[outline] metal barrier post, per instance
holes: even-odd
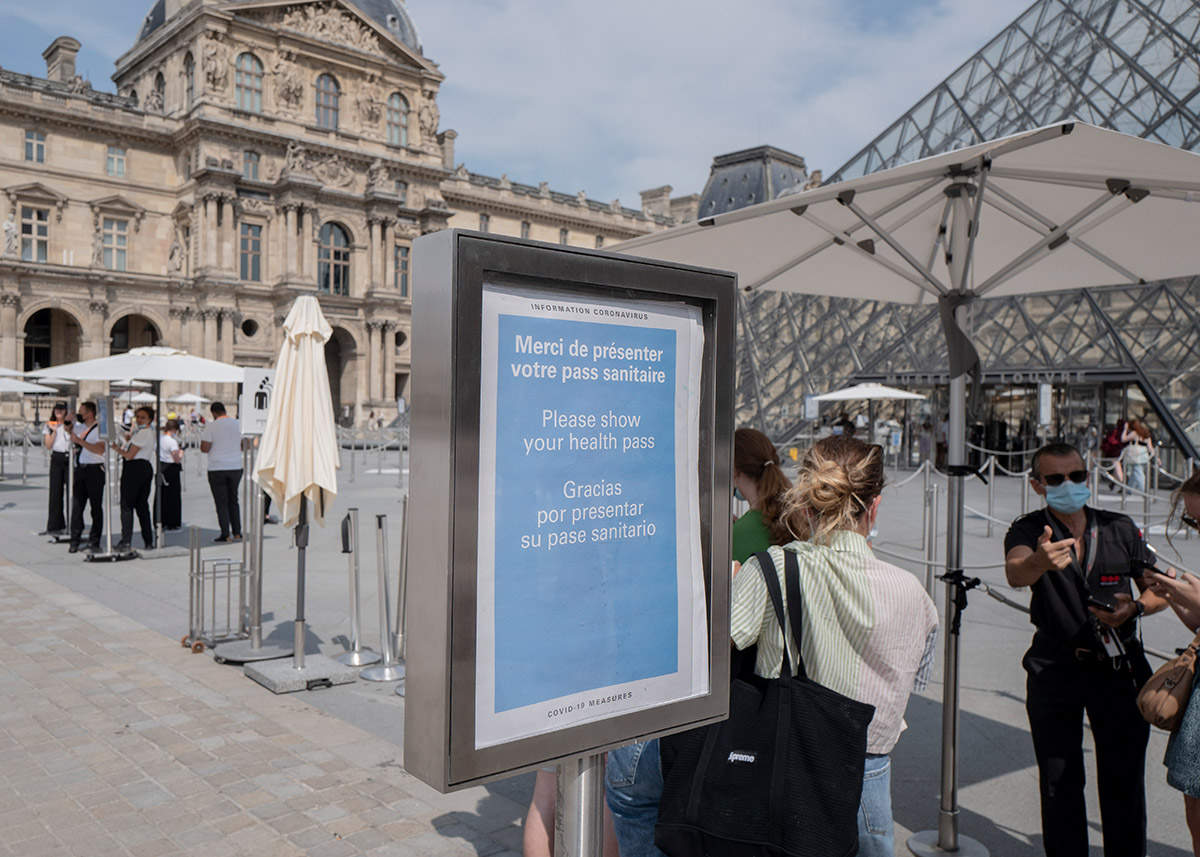
[[[23,426],[22,431],[22,485],[28,485],[28,455],[29,443],[28,426]]]
[[[382,423],[382,419],[380,419],[377,429],[378,437],[377,462],[377,473],[381,475],[383,472],[383,455],[384,431]]]
[[[1120,507],[1123,514],[1126,510],[1127,496],[1127,487],[1128,489],[1127,481],[1129,477],[1127,472],[1124,474],[1126,478],[1121,484],[1121,496]]]
[[[923,487],[922,532],[922,553],[926,555],[926,559],[928,559],[929,529],[928,525],[930,514],[929,506],[931,471],[930,459],[926,459],[921,465],[924,469]]]
[[[378,593],[380,628],[380,649],[382,657],[380,665],[363,670],[359,677],[369,681],[396,681],[405,677],[404,665],[395,665],[392,649],[392,638],[390,600],[387,576],[387,560],[386,515],[376,515],[377,527],[376,537],[377,549]]]
[[[1097,456],[1091,454],[1090,459],[1091,481],[1092,485],[1091,498],[1091,504],[1094,508],[1098,503],[1100,494],[1100,462]],[[1023,515],[1025,510],[1022,509]]]
[[[995,455],[990,455],[988,463],[988,518],[986,526],[986,536],[990,539],[993,535],[993,523],[995,499],[995,470],[996,464]]]
[[[1030,481],[1031,472],[1025,471],[1023,474],[1021,500],[1021,515],[1027,514],[1029,503]]]
[[[354,432],[350,431],[350,470],[349,483],[355,483],[355,443]]]
[[[402,522],[396,614],[393,639],[393,653],[396,660],[402,663],[405,659],[405,631],[408,549],[409,532],[408,518],[409,497],[406,493],[402,500]]]
[[[934,485],[927,495],[928,519],[928,529],[926,537],[925,568],[925,588],[930,597],[934,596],[936,578],[934,569],[937,553],[937,527],[940,486]]]
[[[350,666],[363,666],[373,664],[380,660],[380,654],[361,649],[360,640],[360,619],[358,586],[359,574],[359,541],[358,508],[351,508],[343,520],[343,551],[348,557],[351,650],[334,657],[338,662]]]
[[[1150,534],[1150,521],[1151,505],[1152,499],[1149,494],[1143,493],[1143,526],[1142,530],[1144,538],[1148,539]]]

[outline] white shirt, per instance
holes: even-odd
[[[225,416],[206,423],[201,438],[202,442],[210,442],[208,469],[214,471],[241,470],[242,464],[240,422],[235,418]]]
[[[89,427],[82,422],[76,422],[74,430],[76,435],[89,442],[95,443],[100,441],[100,431],[98,423]],[[104,455],[94,453],[80,445],[78,462],[80,466],[104,463]]]
[[[164,464],[174,463],[173,453],[181,448],[176,439],[172,436],[166,433],[160,433],[160,462]]]
[[[72,446],[66,429],[60,422],[54,429],[55,435],[55,439],[50,451],[57,453],[68,453]],[[52,431],[48,422],[43,427],[43,436],[47,435]]]
[[[153,428],[149,425],[135,429],[125,449],[137,447],[138,451],[130,461],[144,461],[152,463],[155,449],[155,433]]]

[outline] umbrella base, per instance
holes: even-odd
[[[131,550],[124,552],[114,551],[110,553],[101,553],[99,552],[87,554],[84,558],[84,562],[117,562],[135,559],[139,556],[137,551]]]
[[[187,556],[189,552],[187,548],[182,546],[165,546],[165,547],[153,549],[139,549],[137,552],[142,559],[160,559],[184,556]]]
[[[908,839],[907,845],[910,852],[917,857],[938,857],[938,855],[955,855],[955,857],[988,857],[989,853],[985,846],[975,840],[960,834],[957,838],[958,849],[951,851],[946,851],[938,846],[938,831],[934,830],[917,832]]]
[[[380,682],[397,681],[404,680],[406,673],[405,666],[402,661],[401,663],[384,666],[376,666],[362,671],[360,675],[364,680]]]
[[[356,667],[366,666],[380,662],[381,655],[368,649],[364,649],[359,651],[348,651],[338,655],[334,656],[334,660],[344,665]]]
[[[213,654],[214,660],[218,663],[231,663],[238,664],[282,658],[292,656],[294,651],[292,647],[274,643],[264,643],[257,648],[253,647],[251,640],[239,640],[221,644],[214,649]]]
[[[283,659],[248,663],[244,668],[245,675],[277,694],[325,688],[335,685],[353,683],[356,677],[356,671],[341,665],[326,656],[317,654],[306,656],[305,666],[297,669],[290,660]]]

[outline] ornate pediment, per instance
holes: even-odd
[[[56,220],[61,220],[63,210],[69,201],[67,196],[39,182],[34,182],[6,187],[4,192],[9,201],[11,210],[15,211],[18,200],[43,203],[53,205],[56,210]]]
[[[97,229],[103,215],[117,215],[132,218],[134,222],[134,232],[140,231],[140,225],[145,213],[145,208],[118,195],[110,195],[90,202],[89,205],[93,213],[93,218]]]

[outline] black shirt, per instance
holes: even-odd
[[[1087,572],[1087,587],[1093,598],[1112,603],[1116,593],[1123,592],[1137,598],[1131,584],[1133,576],[1140,577],[1143,569],[1134,561],[1154,564],[1154,556],[1131,518],[1120,513],[1086,507],[1087,519],[1084,540],[1074,548],[1079,568]],[[1037,628],[1065,646],[1095,648],[1097,644],[1091,629],[1091,614],[1087,607],[1079,572],[1073,564],[1066,569],[1049,571],[1032,585],[1031,620]],[[1035,551],[1045,526],[1050,525],[1055,534],[1051,541],[1059,541],[1071,537],[1067,527],[1042,508],[1015,520],[1005,536],[1005,555],[1015,546],[1026,546]],[[1137,616],[1120,627],[1120,637],[1127,641],[1136,634]],[[1087,565],[1090,548],[1088,542],[1093,531],[1097,534],[1094,560],[1089,572]]]

